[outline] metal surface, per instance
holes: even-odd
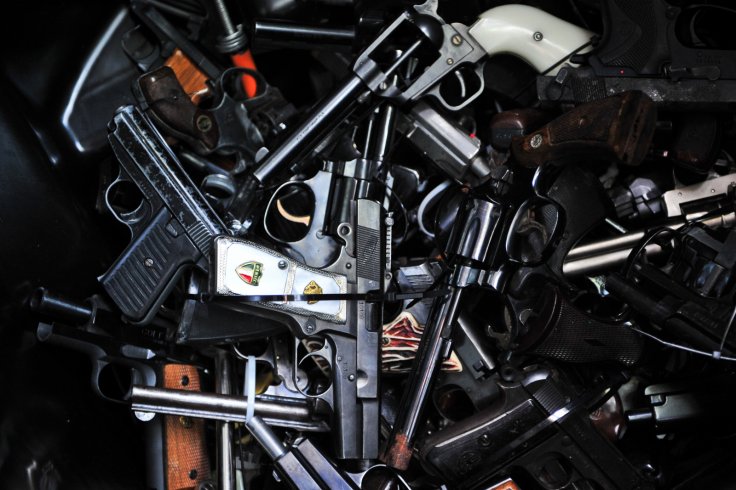
[[[264,274],[257,284],[236,276],[229,284],[238,284],[230,289],[229,295],[258,298],[254,293],[271,288],[277,296],[250,303],[254,309],[269,309],[289,327],[294,335],[294,353],[304,349],[302,339],[320,339],[321,346],[308,352],[306,357],[321,358],[330,368],[330,384],[318,394],[301,392],[303,396],[326,403],[332,411],[332,435],[335,441],[335,454],[338,459],[372,460],[378,457],[380,408],[379,403],[379,368],[381,305],[366,301],[365,294],[382,290],[386,276],[385,222],[381,205],[374,200],[357,198],[353,195],[343,199],[330,194],[331,207],[346,206],[349,214],[345,222],[335,223],[336,235],[342,242],[338,256],[328,265],[319,269],[305,266],[288,257],[251,243],[244,247],[248,251],[229,263],[227,254],[216,253],[214,268],[230,278],[237,266],[247,260],[260,262]],[[308,285],[304,282],[289,281],[287,276],[298,269],[302,280],[305,272],[311,275],[325,295],[332,293],[354,295],[355,301],[346,301],[344,297],[314,301],[311,297],[307,301],[284,297],[284,284],[293,292],[300,293]],[[344,174],[339,178],[360,180],[362,166],[343,162],[330,168]],[[300,359],[293,364],[292,375],[295,387]],[[234,240],[220,237],[214,246],[221,252],[220,242]],[[277,267],[280,262],[287,263],[287,269]],[[323,194],[326,189],[314,189]]]
[[[665,192],[663,196],[668,217],[677,217],[688,213],[683,211],[687,204],[691,204],[696,201],[707,200],[718,198],[728,194],[729,190],[736,188],[736,174],[731,174],[701,182],[693,185],[678,188]]]
[[[355,41],[356,33],[354,27],[330,27],[319,25],[312,25],[286,21],[259,19],[254,21],[252,30],[253,44],[259,47],[266,45],[284,46],[293,49],[328,49],[336,47],[343,47],[349,49]]]
[[[215,13],[219,19],[223,28],[224,35],[219,37],[217,48],[224,53],[237,53],[243,50],[246,44],[246,38],[241,24],[235,25],[231,18],[224,0],[212,0],[214,7]]]
[[[479,139],[472,138],[462,130],[428,104],[420,101],[412,110],[407,119],[407,126],[404,130],[409,141],[426,157],[435,165],[451,177],[461,183],[476,186],[485,182],[490,178],[491,168],[490,162],[481,155],[481,144]]]
[[[226,228],[219,217],[198,190],[152,122],[135,106],[125,106],[116,113],[112,123],[109,140],[120,165],[120,174],[104,191],[105,204],[114,217],[130,229],[132,241],[118,259],[99,280],[107,292],[126,317],[135,322],[146,323],[150,321],[175,285],[177,279],[185,268],[196,265],[206,270],[212,237],[224,233]],[[129,184],[139,189],[140,201],[134,209],[122,209],[114,203],[117,190]]]
[[[632,252],[632,248],[625,248],[623,249],[610,251],[566,261],[563,265],[563,273],[567,276],[583,275],[610,270],[616,267],[624,264]],[[658,245],[654,244],[650,244],[645,247],[644,254],[650,257],[652,257],[662,252],[662,248]]]
[[[382,457],[385,464],[398,469],[407,469],[411,458],[412,448],[422,419],[423,411],[442,359],[450,354],[452,331],[458,315],[458,307],[465,287],[476,283],[483,271],[491,268],[494,264],[508,217],[502,206],[490,200],[475,198],[467,201],[464,208],[460,211],[452,229],[448,253],[454,262],[453,270],[448,277],[448,294],[435,299],[419,346],[412,376],[397,414],[395,423]]]
[[[457,321],[458,326],[460,327],[465,337],[469,340],[478,356],[482,361],[486,369],[493,370],[496,368],[496,363],[488,349],[484,344],[484,340],[473,327],[472,323],[468,317],[461,312],[458,316]]]
[[[288,450],[271,428],[259,416],[254,416],[246,425],[248,431],[274,462],[280,473],[286,478],[293,488],[301,490],[321,490],[325,489],[348,490],[355,487],[328,461],[322,453],[313,446],[309,440],[303,438],[298,440]]]
[[[359,77],[352,75],[340,84],[333,92],[316,106],[305,120],[291,132],[284,142],[267,155],[265,159],[254,172],[253,176],[261,183],[278,170],[285,166],[295,164],[310,151],[351,112],[361,94],[368,89]]]
[[[298,254],[306,265],[313,267],[324,267],[334,261],[339,252],[339,243],[332,237],[322,232],[329,224],[327,216],[330,196],[328,190],[333,180],[333,174],[329,172],[319,171],[310,179],[298,183],[286,182],[274,191],[267,205],[267,210],[276,205],[278,197],[282,191],[292,186],[299,186],[309,188],[313,194],[314,208],[309,224],[309,228],[304,237],[298,240],[285,243],[289,250]],[[270,220],[266,217],[263,221],[264,230],[271,239],[284,243],[271,229]]]
[[[51,292],[44,288],[38,288],[30,298],[29,305],[33,310],[53,318],[59,316],[63,318],[71,319],[81,323],[86,323],[90,321],[94,318],[94,306],[90,303],[78,303]]]
[[[423,412],[435,377],[440,366],[440,362],[449,345],[449,334],[457,313],[457,308],[463,289],[451,288],[450,296],[437,298],[434,303],[422,337],[414,364],[415,368],[409,381],[402,404],[382,458],[388,466],[403,470],[407,469],[411,458],[413,445],[422,421]]]
[[[523,474],[530,476],[527,485],[533,488],[565,488],[565,481],[593,481],[608,489],[653,488],[619,452],[589,421],[589,411],[611,396],[622,377],[612,382],[607,379],[585,392],[575,392],[568,380],[556,379],[550,371],[542,370],[525,372],[526,378],[520,383],[506,382],[502,385],[504,392],[498,403],[428,437],[420,450],[420,457],[427,468],[447,482],[449,488],[489,488],[481,483],[507,476],[508,467],[525,468]],[[565,470],[557,472],[558,464],[547,464],[550,460],[563,462]],[[545,467],[554,469],[550,472],[545,471]]]
[[[262,420],[260,416],[256,415],[246,424],[246,427],[251,434],[261,446],[264,450],[272,459],[276,460],[282,457],[287,451],[283,444],[278,438],[271,428]]]
[[[257,188],[279,169],[296,164],[318,146],[329,132],[334,129],[354,111],[360,103],[368,99],[362,94],[373,94],[402,103],[417,99],[426,93],[433,96],[451,110],[462,108],[477,97],[484,90],[483,77],[478,74],[479,91],[466,96],[459,105],[454,106],[446,102],[439,92],[439,80],[455,69],[457,63],[472,63],[481,59],[485,53],[478,43],[467,33],[468,28],[459,24],[453,26],[446,23],[437,15],[437,5],[435,1],[428,1],[414,9],[421,15],[415,17],[408,12],[403,13],[384,29],[382,33],[359,55],[352,68],[352,72],[343,80],[331,94],[318,103],[300,125],[296,127],[282,143],[270,153],[248,179],[242,182],[238,193],[232,204],[232,209],[237,219],[242,221],[251,214]],[[406,87],[400,88],[390,82],[398,70],[422,46],[431,46],[439,51],[440,56]],[[388,68],[382,68],[372,57],[387,47],[388,40],[392,34],[408,26],[413,34],[399,49],[401,54]],[[465,41],[459,43],[450,41],[456,36]],[[482,65],[477,65],[474,70],[482,73]],[[465,34],[460,35],[458,28]]]
[[[131,393],[132,411],[189,416],[229,422],[245,422],[248,403],[246,398],[239,396],[198,393],[142,386],[133,386]],[[324,426],[313,418],[310,410],[304,401],[274,397],[265,398],[256,397],[255,406],[255,414],[264,419],[274,426],[292,427],[302,430],[324,430]]]
[[[635,245],[640,242],[647,232],[646,230],[626,233],[615,237],[582,244],[572,248],[565,259],[562,270],[565,275],[577,275],[593,273],[615,267],[624,263]],[[730,212],[699,221],[704,225],[713,228],[731,227],[736,223],[736,214]],[[646,255],[656,254],[662,251],[661,246],[654,244],[649,244],[646,248]],[[662,225],[674,230],[685,225],[686,221],[678,220]]]
[[[216,429],[217,462],[218,472],[218,490],[234,490],[235,486],[235,477],[233,469],[232,426],[230,422],[218,421]],[[224,395],[232,395],[232,369],[231,360],[227,352],[220,351],[215,354],[215,377],[216,393]]]
[[[504,206],[489,199],[474,198],[468,200],[458,214],[450,236],[448,253],[457,257],[459,261],[467,262],[475,270],[487,269],[494,262],[503,237],[501,236],[505,225]]]

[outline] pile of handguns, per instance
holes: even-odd
[[[92,388],[101,396],[128,406],[147,432],[148,489],[367,488],[615,489],[684,487],[691,476],[717,467],[734,418],[726,409],[736,358],[735,317],[736,63],[732,41],[698,23],[728,6],[651,0],[572,1],[558,16],[559,2],[538,2],[539,6],[474,2],[456,8],[451,2],[395,3],[381,9],[348,1],[226,2],[222,0],[131,0],[128,11],[135,24],[118,46],[139,70],[128,103],[109,116],[109,164],[100,166],[99,209],[130,229],[130,241],[85,300],[41,287],[29,301],[38,318],[37,341],[85,351],[93,361]],[[278,63],[283,50],[299,52],[315,87],[296,95],[288,80],[305,67]],[[101,378],[110,367],[130,372],[130,385],[121,393],[109,393]],[[329,23],[331,11],[354,10],[354,25]]]

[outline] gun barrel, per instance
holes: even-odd
[[[90,304],[75,302],[41,287],[35,290],[30,299],[30,308],[35,312],[52,317],[60,317],[69,319],[82,324],[91,320],[94,313],[92,306]]]
[[[143,412],[185,416],[230,422],[245,422],[247,409],[250,402],[247,398],[239,396],[214,394],[143,386],[133,386],[131,393],[132,409],[137,412]],[[299,401],[280,398],[273,400],[257,397],[255,401],[254,413],[268,421],[269,425],[280,426],[293,426],[295,422],[305,430],[310,427],[314,430],[319,430],[322,426],[319,422],[315,422],[308,406],[304,403]]]

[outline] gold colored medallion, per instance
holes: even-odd
[[[313,280],[308,283],[303,292],[305,294],[323,294],[323,289]],[[314,304],[318,302],[318,300],[310,300],[306,302],[309,304]]]

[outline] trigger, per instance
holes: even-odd
[[[457,79],[459,88],[459,97],[463,99],[466,97],[467,91],[466,83],[462,74],[460,71],[455,71],[454,74]]]
[[[447,77],[437,85],[433,89],[430,93],[436,97],[439,102],[449,110],[454,111],[460,110],[478,97],[483,92],[485,85],[483,77],[483,64],[474,67],[466,66],[460,66],[452,72],[452,76]]]
[[[309,227],[311,220],[311,216],[309,215],[300,216],[289,213],[285,208],[282,203],[282,199],[277,199],[276,203],[278,212],[280,216],[287,220],[291,222],[302,224]]]

